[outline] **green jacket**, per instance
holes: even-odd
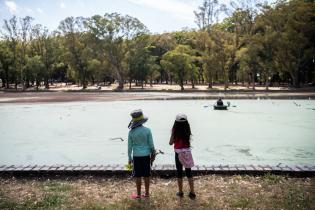
[[[133,156],[139,157],[146,156],[150,155],[151,153],[154,149],[154,145],[151,130],[148,128],[141,125],[141,126],[135,128],[130,130],[128,136],[128,157],[129,161],[131,161]]]

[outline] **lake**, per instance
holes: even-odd
[[[297,164],[315,164],[315,100],[228,100],[232,105],[228,111],[213,110],[214,100],[140,100],[138,101],[91,102],[17,104],[0,104],[0,165],[71,164],[123,164],[127,162],[127,145],[128,125],[131,118],[129,114],[132,110],[141,108],[149,119],[145,126],[151,128],[156,148],[162,150],[166,154],[157,156],[156,164],[174,163],[174,155],[173,148],[168,143],[172,126],[177,113],[185,113],[188,117],[192,132],[192,151],[196,164],[276,164],[280,163],[292,165]],[[125,141],[113,138],[122,137]]]

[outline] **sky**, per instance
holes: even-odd
[[[196,28],[197,26],[194,21],[195,19],[193,11],[197,10],[198,6],[200,6],[203,0],[0,0],[0,25],[3,25],[3,19],[9,19],[14,15],[21,17],[30,16],[34,18],[33,24],[41,24],[45,26],[50,30],[54,30],[58,28],[59,22],[67,17],[73,16],[75,17],[79,16],[88,17],[98,14],[99,15],[103,15],[107,13],[117,12],[123,15],[129,15],[138,19],[147,26],[151,33],[159,33],[175,31],[185,28]],[[224,3],[230,2],[227,0],[220,0]]]

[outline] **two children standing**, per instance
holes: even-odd
[[[131,197],[138,200],[142,197],[149,197],[150,176],[151,160],[154,159],[155,151],[152,135],[150,129],[142,125],[149,119],[143,115],[142,110],[136,110],[131,113],[132,119],[128,127],[130,129],[128,136],[128,163],[133,165],[134,175],[136,182],[137,193]],[[179,198],[184,196],[183,189],[183,167],[185,167],[185,172],[189,182],[190,192],[188,195],[191,199],[195,199],[196,195],[194,191],[194,184],[192,176],[191,169],[194,165],[190,147],[191,133],[190,126],[188,122],[186,114],[178,114],[173,125],[172,132],[169,143],[170,145],[174,145],[175,155],[175,162],[177,171],[178,191],[176,194]],[[141,196],[141,177],[144,177],[145,187],[145,194]]]

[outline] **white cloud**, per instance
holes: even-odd
[[[66,8],[66,6],[64,2],[62,2],[61,1],[60,6],[62,9]]]
[[[17,11],[17,6],[15,2],[13,1],[6,0],[5,3],[5,4],[9,10],[11,14],[15,14]]]
[[[86,5],[84,1],[83,0],[79,0],[78,3],[80,7],[85,8]]]
[[[33,10],[31,8],[25,7],[27,8],[22,8],[22,11],[23,9],[26,13],[33,14]]]
[[[187,21],[193,21],[194,20],[194,16],[193,15],[189,15],[177,14],[173,14],[173,15],[175,18]]]
[[[193,20],[194,16],[193,12],[196,8],[194,2],[192,4],[186,3],[182,1],[176,0],[161,0],[157,1],[151,0],[128,0],[128,1],[138,5],[144,6],[159,10],[165,12],[170,13],[175,17],[179,19],[189,20]]]
[[[41,8],[37,8],[36,10],[37,12],[42,14],[43,12],[43,10]]]

